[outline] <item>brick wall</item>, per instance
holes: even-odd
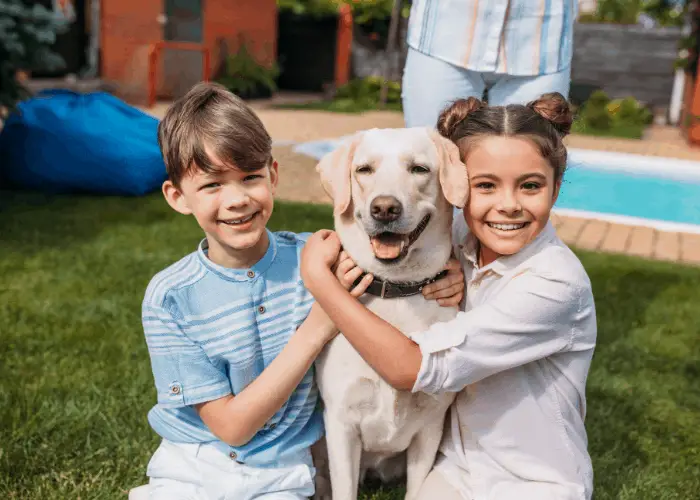
[[[158,17],[162,12],[162,0],[103,0],[101,7],[101,77],[117,85],[117,94],[131,100],[140,100],[145,97],[147,86],[147,45],[162,38],[162,27],[158,22]]]
[[[277,21],[277,10],[275,0],[207,0],[205,4],[204,18],[205,24],[204,32],[205,42],[212,52],[212,64],[215,71],[224,60],[226,53],[235,53],[239,43],[239,38],[241,34],[261,63],[270,63],[276,59]]]
[[[157,19],[164,12],[164,0],[102,0],[101,63],[101,77],[116,85],[118,95],[132,102],[141,103],[146,97],[148,77],[148,45],[163,38],[163,27]],[[203,38],[212,55],[212,68],[215,72],[222,62],[226,52],[234,52],[238,46],[239,35],[243,34],[246,40],[263,63],[275,60],[277,24],[275,0],[210,0],[204,2]]]

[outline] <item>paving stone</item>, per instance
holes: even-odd
[[[629,226],[619,224],[611,223],[608,228],[607,234],[600,247],[602,251],[621,253],[626,251],[628,242],[632,228]]]
[[[584,226],[588,221],[585,219],[570,217],[565,217],[561,225],[557,229],[557,234],[563,241],[569,245],[575,245],[581,231]]]
[[[677,261],[680,259],[681,243],[681,235],[676,232],[658,231],[656,237],[656,242],[653,255],[656,258],[662,260]]]
[[[645,257],[651,257],[653,253],[655,236],[655,232],[654,229],[646,227],[634,227],[630,236],[629,243],[627,250],[627,254]]]
[[[680,257],[683,262],[696,264],[700,264],[700,235],[696,234],[689,234],[685,233],[681,235],[681,255]]]
[[[607,233],[609,225],[607,222],[598,220],[590,220],[583,228],[575,244],[577,247],[590,250],[598,250],[604,239]]]

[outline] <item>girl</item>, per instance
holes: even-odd
[[[467,288],[461,311],[455,319],[407,337],[369,311],[345,290],[330,270],[341,248],[336,234],[325,230],[310,237],[302,255],[302,275],[306,286],[359,353],[387,382],[398,389],[436,393],[450,391],[459,392],[445,426],[445,433],[437,461],[418,496],[421,500],[429,498],[483,500],[589,500],[592,495],[592,469],[584,424],[586,380],[596,340],[596,316],[590,281],[580,262],[556,234],[548,218],[559,192],[568,154],[561,140],[570,130],[572,115],[565,99],[556,92],[524,105],[488,106],[474,98],[457,101],[439,116],[438,131],[458,145],[469,175],[470,197],[461,217],[454,219],[453,242],[463,267]],[[345,260],[338,266],[351,271],[355,263]]]

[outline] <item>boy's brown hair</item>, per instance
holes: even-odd
[[[256,171],[272,163],[271,138],[259,118],[244,101],[219,84],[206,82],[202,82],[197,84],[171,106],[158,127],[158,140],[170,181],[178,188],[181,181],[194,167],[208,173],[220,170],[221,166],[213,163],[207,153],[207,149],[220,160],[246,172]]]

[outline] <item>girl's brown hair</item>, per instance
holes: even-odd
[[[542,157],[548,161],[555,171],[555,181],[560,181],[563,177],[567,160],[567,152],[562,139],[569,133],[573,118],[572,110],[565,98],[559,93],[548,93],[525,105],[489,106],[481,100],[472,97],[455,101],[440,114],[437,125],[439,133],[458,145],[465,161],[467,152],[474,142],[486,136],[499,136],[522,137],[531,140],[538,148]]]

